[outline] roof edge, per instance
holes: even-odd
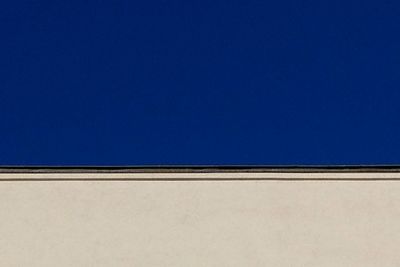
[[[400,165],[147,165],[143,166],[0,166],[0,173],[175,173],[219,173],[224,172],[228,173],[235,172],[264,172],[301,173],[308,172],[312,173],[337,172],[395,172],[400,172]]]

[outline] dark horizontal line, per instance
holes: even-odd
[[[143,178],[95,178],[91,179],[79,178],[42,178],[34,179],[22,178],[20,179],[16,178],[11,179],[0,179],[0,182],[27,182],[25,181],[34,182],[47,182],[84,181],[88,182],[93,181],[102,181],[139,182],[143,181],[152,182],[163,182],[186,181],[246,181],[306,181],[339,181],[343,182],[348,181],[400,181],[400,178],[342,178],[338,179],[328,178],[147,178],[149,179]]]
[[[352,173],[357,172],[361,173],[382,172],[400,172],[400,165],[355,165],[307,166],[273,166],[251,165],[234,165],[232,166],[121,166],[117,167],[97,166],[76,166],[78,167],[68,166],[0,166],[0,173],[218,173],[225,172],[229,173],[240,172],[249,172],[260,173],[264,172],[297,173],[321,173],[338,172],[343,173],[347,172]]]

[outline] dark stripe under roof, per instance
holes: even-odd
[[[212,166],[203,166],[199,165],[195,166],[172,166],[164,166],[166,165],[158,166],[153,166],[0,166],[0,173],[175,173],[204,173],[227,172],[289,172],[300,173],[309,172],[313,173],[336,172],[400,172],[400,165],[348,165],[314,166],[310,165],[306,166],[278,166],[244,165]]]

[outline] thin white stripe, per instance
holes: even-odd
[[[0,173],[0,180],[19,179],[150,179],[203,179],[282,179],[361,179],[400,179],[400,172],[378,172],[372,173],[352,172],[344,173],[346,172],[308,173],[293,173],[271,172],[233,172],[201,173],[79,173],[73,172],[75,173]]]

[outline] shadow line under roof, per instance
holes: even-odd
[[[397,166],[356,166],[351,166],[139,166],[99,167],[83,166],[75,167],[52,167],[48,166],[0,167],[0,181],[115,181],[400,181],[400,168]]]

